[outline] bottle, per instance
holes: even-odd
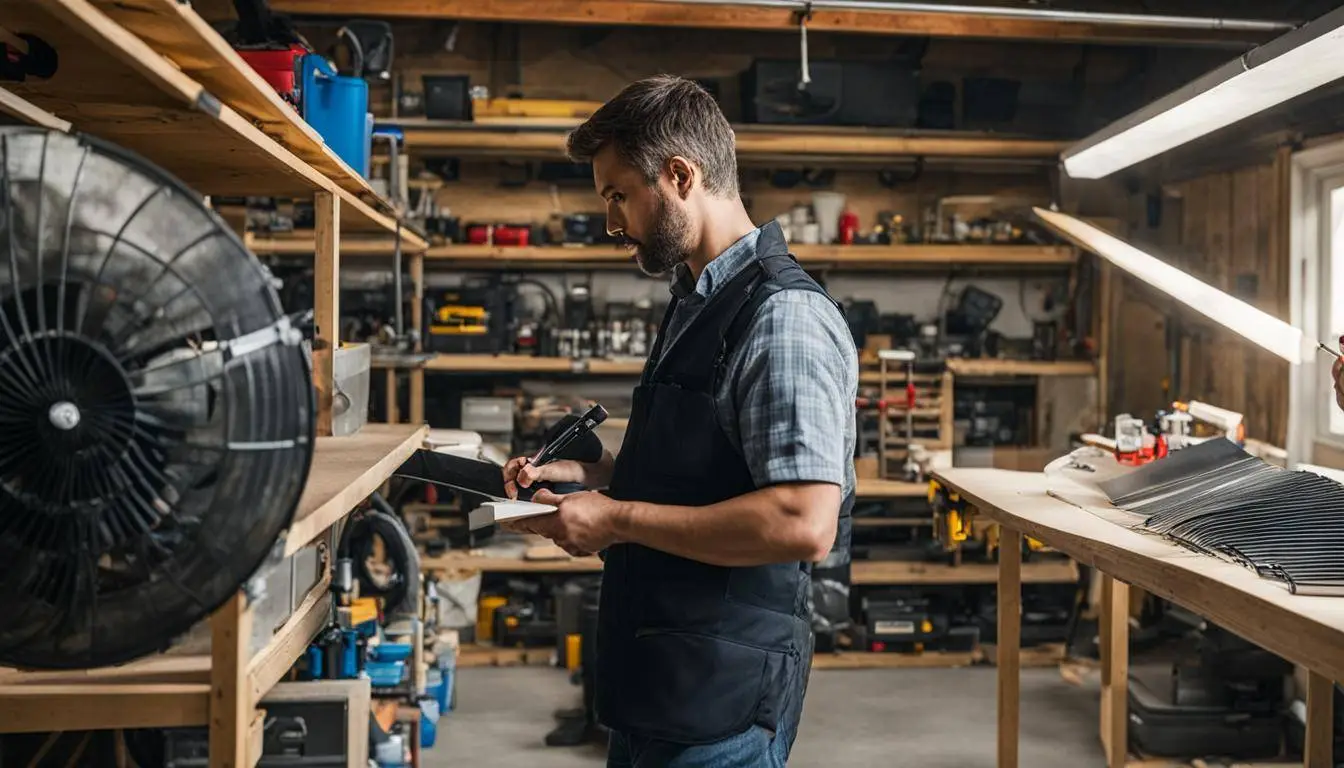
[[[847,209],[841,215],[839,219],[839,232],[838,234],[839,242],[844,245],[853,245],[857,237],[860,224],[858,215],[851,210]]]

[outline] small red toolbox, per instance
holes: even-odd
[[[296,64],[299,58],[309,52],[304,46],[295,44],[283,49],[238,49],[239,55],[279,93],[292,104],[298,105],[298,96],[296,89]]]
[[[530,227],[526,225],[507,225],[474,224],[467,226],[467,242],[471,244],[484,245],[513,246],[526,246],[530,244]]]

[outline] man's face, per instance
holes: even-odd
[[[621,160],[613,146],[609,145],[602,148],[593,159],[595,186],[606,204],[607,230],[620,236],[622,243],[631,250],[641,270],[650,275],[663,275],[689,256],[691,248],[691,221],[684,204],[669,180],[661,177],[651,187],[637,169]]]

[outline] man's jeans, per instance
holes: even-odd
[[[784,768],[793,742],[792,730],[772,734],[759,726],[753,726],[745,732],[711,744],[687,746],[613,731],[610,735],[607,764],[608,768]]]

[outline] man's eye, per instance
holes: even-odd
[[[624,195],[618,193],[613,193],[610,197],[610,201],[614,203],[620,203],[625,201]]]

